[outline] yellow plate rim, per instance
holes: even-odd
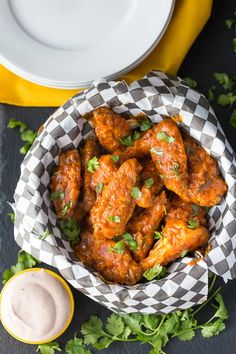
[[[72,320],[74,313],[74,298],[71,290],[69,286],[65,280],[59,275],[53,271],[50,270],[45,268],[41,268],[37,267],[38,268],[32,268],[23,270],[17,273],[9,279],[3,287],[0,294],[0,318],[3,326],[10,335],[14,338],[24,343],[29,344],[38,344],[38,345],[50,342],[54,340],[64,333],[68,327]],[[24,340],[17,336],[8,329],[3,322],[1,318],[1,301],[3,293],[6,287],[13,279],[22,274],[27,272],[31,272],[40,271],[40,270],[44,270],[58,280],[63,286],[67,292],[68,293],[71,306],[70,314],[66,323],[62,330],[56,335],[53,337],[49,339],[38,342],[39,341],[35,342]]]

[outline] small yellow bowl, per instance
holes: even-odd
[[[36,272],[42,270],[46,271],[48,273],[58,280],[62,285],[68,294],[71,307],[70,313],[67,321],[65,325],[61,331],[56,335],[49,339],[37,342],[35,342],[24,340],[20,338],[10,331],[2,321],[3,326],[10,335],[16,339],[24,343],[29,344],[42,344],[50,342],[54,340],[64,333],[70,324],[72,320],[74,313],[74,300],[72,292],[66,281],[60,276],[56,273],[48,269],[42,268],[31,268],[33,269],[28,269],[21,271],[17,273],[11,278],[10,278],[4,286],[0,294],[0,320],[1,318],[1,302],[3,293],[6,288],[11,281],[18,276],[23,273],[28,272]]]

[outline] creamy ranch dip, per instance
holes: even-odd
[[[62,283],[51,274],[41,268],[40,270],[28,271],[20,274],[11,280],[6,286],[2,294],[1,302],[0,306],[2,323],[12,334],[25,341],[37,343],[42,341],[49,340],[58,335],[65,327],[71,315],[73,305],[68,293]]]

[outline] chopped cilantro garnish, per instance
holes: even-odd
[[[114,246],[112,246],[109,248],[110,252],[119,253],[117,254],[122,254],[125,250],[125,244],[123,240],[121,240],[117,242],[116,243]]]
[[[94,173],[95,170],[99,168],[99,162],[97,157],[95,155],[93,158],[88,161],[87,170],[92,173]]]
[[[198,221],[193,219],[189,219],[188,222],[188,226],[187,224],[188,228],[192,229],[196,229],[199,225],[199,222]]]
[[[214,73],[213,75],[214,77],[220,84],[225,90],[231,91],[234,85],[234,80],[226,73]]]
[[[171,167],[172,172],[173,171],[176,176],[179,176],[180,174],[179,168],[179,164],[178,163],[172,166]]]
[[[115,163],[119,161],[120,157],[121,156],[116,155],[112,155],[111,158]]]
[[[140,198],[142,193],[141,192],[139,188],[137,187],[133,187],[130,193],[131,195],[134,199],[138,199]]]
[[[154,233],[154,237],[157,241],[158,240],[162,238],[162,232],[160,231],[155,231]]]
[[[129,136],[126,136],[122,138],[120,138],[120,140],[121,144],[127,146],[131,146],[133,145],[133,141],[131,135],[127,135]]]
[[[104,182],[99,182],[95,188],[96,192],[99,194],[102,192],[104,184],[102,183]]]
[[[62,210],[61,214],[62,216],[66,215],[69,210],[70,210],[73,205],[73,201],[68,201],[70,202],[66,203]]]
[[[155,278],[160,279],[165,276],[167,272],[167,268],[163,266],[159,265],[161,264],[156,264],[156,265],[149,269],[144,272],[143,275],[146,279],[150,281],[154,279]]]
[[[121,219],[120,217],[115,215],[116,216],[110,215],[108,219],[112,222],[116,223],[120,223]]]
[[[152,127],[153,125],[153,123],[149,120],[143,120],[141,123],[140,129],[142,132],[146,131]]]
[[[218,98],[217,103],[223,106],[227,106],[228,105],[232,106],[235,101],[236,103],[236,95],[232,95],[234,94],[231,92],[230,92],[226,94],[221,94]]]
[[[60,199],[61,200],[63,200],[65,196],[65,195],[64,191],[58,190],[53,192],[52,192],[50,196],[50,198],[52,201]]]
[[[147,188],[151,188],[154,182],[154,179],[152,178],[148,178],[150,179],[146,179],[144,182],[144,183]]]
[[[122,235],[122,239],[128,244],[132,251],[136,251],[138,247],[138,245],[133,236],[134,235],[129,234],[131,233],[126,232]]]
[[[70,219],[66,220],[62,220],[60,224],[61,229],[63,233],[67,236],[68,240],[70,241],[72,245],[74,245],[79,241],[79,237],[81,229],[79,224],[75,221],[73,219]]]
[[[159,156],[162,156],[163,155],[163,151],[157,148],[154,147],[150,149],[150,152],[155,154]]]
[[[192,216],[197,216],[199,214],[200,210],[200,206],[196,205],[197,204],[193,204],[191,205],[192,213],[191,211]]]
[[[159,131],[157,135],[158,139],[162,140],[168,143],[174,143],[175,139],[174,137],[170,136],[164,131]]]
[[[39,236],[40,241],[41,240],[45,240],[47,237],[52,235],[50,231],[47,229]]]

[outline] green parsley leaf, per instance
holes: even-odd
[[[154,279],[155,278],[159,279],[165,276],[167,272],[167,268],[163,266],[159,265],[161,264],[156,264],[156,265],[149,269],[144,272],[143,275],[146,279],[150,281]]]
[[[163,155],[163,151],[158,149],[154,147],[150,149],[150,152],[155,154],[159,156],[162,156]]]
[[[210,338],[210,337],[218,335],[219,333],[225,329],[225,325],[220,318],[216,320],[217,321],[211,322],[207,324],[202,327],[201,333],[204,338]]]
[[[140,137],[140,132],[139,132],[135,130],[133,136],[133,141],[135,141],[139,139]]]
[[[220,84],[225,90],[231,91],[234,85],[234,80],[226,73],[214,73],[213,75],[214,77]]]
[[[116,155],[112,155],[111,158],[115,163],[119,161],[120,157],[121,156]]]
[[[153,123],[149,120],[143,120],[141,123],[140,129],[142,132],[146,131],[152,127],[153,125]]]
[[[196,205],[197,204],[192,204],[191,207],[191,215],[193,216],[197,216],[199,214],[200,210],[200,206]]]
[[[58,190],[55,191],[50,194],[50,198],[52,201],[59,200],[57,199],[63,200],[65,196],[65,195],[64,191]]]
[[[184,250],[181,252],[181,256],[182,258],[186,256],[187,255],[189,251],[188,250]]]
[[[100,194],[102,192],[104,184],[102,183],[104,182],[99,182],[96,187],[95,189],[98,194]]]
[[[112,245],[109,250],[111,250],[109,251],[115,253],[119,254],[123,254],[123,253],[125,250],[125,245],[123,240],[121,240],[117,242],[116,243],[113,247]]]
[[[23,146],[21,147],[20,152],[21,154],[25,155],[29,150],[37,136],[37,132],[34,131],[30,129],[28,129],[28,126],[24,123],[20,121],[18,121],[13,118],[9,119],[8,128],[12,129],[18,127],[20,131],[21,135],[20,136],[22,141],[28,142]]]
[[[146,179],[144,182],[144,183],[147,188],[151,188],[154,182],[154,179],[152,178],[148,178],[150,179]]]
[[[32,144],[30,143],[28,143],[24,145],[20,148],[19,152],[20,150],[20,154],[25,155],[26,155],[30,148]]]
[[[188,77],[183,78],[184,81],[187,85],[188,86],[191,88],[196,88],[198,84],[197,81]]]
[[[224,320],[228,319],[228,311],[225,306],[222,296],[218,293],[215,297],[215,300],[218,304],[218,309],[216,305],[217,312],[214,314],[214,318],[221,318],[219,319]]]
[[[158,240],[162,238],[162,236],[163,236],[161,231],[155,231],[154,234],[154,238]]]
[[[178,163],[175,165],[171,166],[171,169],[177,177],[178,176],[180,175],[179,167],[180,167]]]
[[[99,168],[99,162],[97,157],[95,155],[93,158],[88,161],[87,170],[92,173],[94,173],[95,170]]]
[[[62,231],[71,243],[73,245],[74,245],[79,241],[79,237],[81,230],[80,226],[77,222],[72,219],[67,219],[69,220],[63,220],[60,222],[60,226]]]
[[[225,106],[229,105],[232,106],[236,101],[236,95],[232,95],[234,94],[232,92],[225,94],[221,94],[218,98],[217,103],[220,105]]]
[[[75,335],[74,338],[69,340],[66,344],[65,349],[66,353],[69,354],[92,354],[92,352],[88,349],[85,346],[82,338],[78,338],[75,333]]]
[[[174,143],[175,139],[174,137],[170,136],[164,131],[159,131],[157,135],[158,139],[162,140],[168,143]]]
[[[39,345],[38,346],[36,350],[37,352],[40,351],[40,354],[54,354],[56,350],[57,351],[61,351],[61,350],[58,343],[53,341],[54,342],[51,342]]]
[[[138,245],[133,236],[134,235],[129,234],[131,233],[126,232],[122,235],[122,239],[128,244],[132,251],[137,251],[138,247]]]
[[[21,128],[20,129],[20,133],[22,133],[26,130],[27,130],[28,127],[27,126],[24,122],[19,121],[13,118],[11,118],[8,123],[8,128],[13,129],[17,127]]]
[[[8,215],[10,219],[10,220],[14,225],[15,219],[15,213],[14,212],[10,212],[9,214],[8,212]]]
[[[73,205],[73,201],[69,201],[69,202],[65,204],[62,210],[61,214],[62,216],[66,215]]]
[[[215,92],[214,92],[216,87],[213,85],[212,87],[208,89],[208,99],[209,101],[213,101],[215,98]]]
[[[11,266],[12,267],[4,271],[3,275],[3,279],[2,283],[4,284],[14,275],[18,272],[22,270],[34,267],[36,264],[41,262],[39,261],[33,257],[33,256],[22,250],[18,253],[17,263],[16,264]]]
[[[140,198],[142,193],[141,192],[139,188],[137,187],[133,187],[130,193],[131,195],[131,197],[135,198],[133,199],[138,199]]]
[[[126,136],[122,138],[120,138],[120,140],[121,144],[127,146],[131,146],[133,145],[133,141],[131,135],[127,135],[129,136]]]
[[[93,345],[97,342],[100,337],[103,337],[104,334],[102,326],[102,321],[96,316],[91,316],[90,319],[83,324],[82,323],[81,330],[82,335],[83,333],[84,338],[84,342],[87,344],[89,344]]]
[[[120,316],[116,314],[112,314],[107,318],[106,329],[108,333],[114,336],[118,337],[124,330],[125,326],[123,321]]]
[[[21,140],[26,142],[32,145],[37,136],[37,132],[34,131],[30,129],[28,129],[23,132],[22,131],[20,138],[21,136]]]
[[[234,110],[230,117],[229,121],[230,125],[234,127],[235,129],[236,127],[236,110]]]
[[[39,236],[39,239],[44,240],[49,236],[51,236],[52,235],[50,231],[47,229]]]
[[[188,222],[187,227],[191,229],[195,229],[199,226],[199,222],[198,221],[193,219],[189,219]]]
[[[116,216],[110,215],[108,219],[109,219],[109,221],[117,223],[120,223],[121,219],[119,216]]]

